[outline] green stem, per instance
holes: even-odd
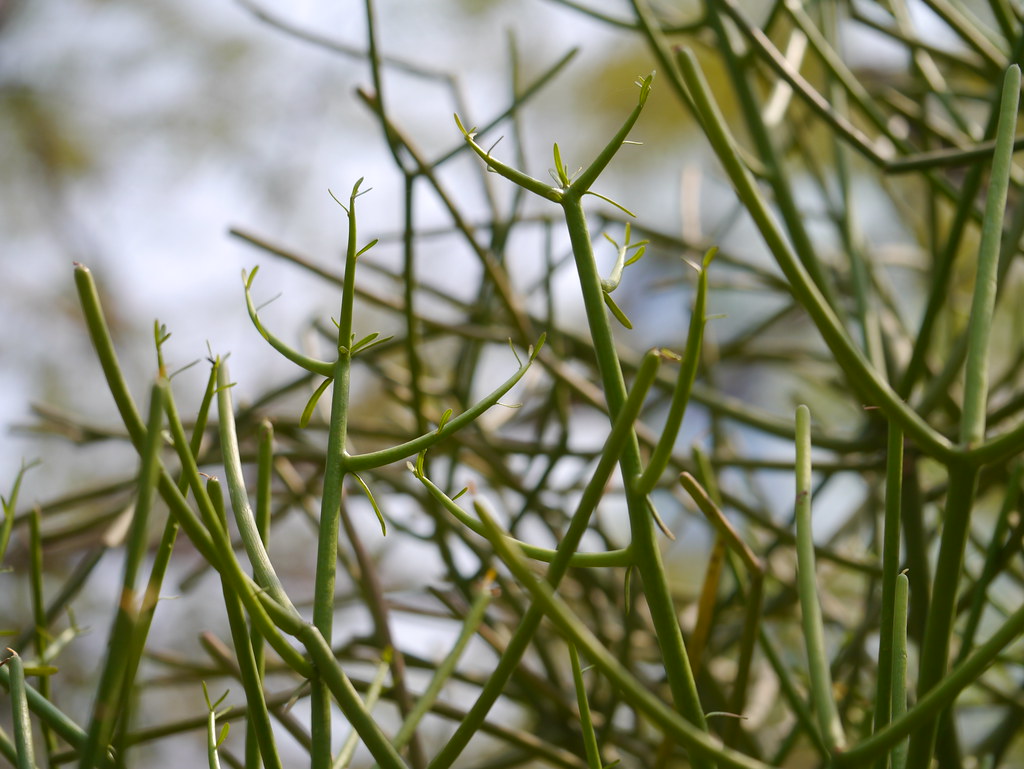
[[[12,650],[10,656],[3,660],[4,667],[9,673],[9,687],[11,699],[13,727],[17,760],[16,769],[36,769],[32,733],[23,662],[17,653]]]
[[[899,398],[849,337],[839,320],[798,259],[779,227],[768,204],[741,158],[731,132],[714,99],[693,52],[686,49],[677,57],[681,72],[707,136],[730,178],[739,198],[757,225],[762,236],[789,282],[792,293],[813,319],[821,335],[850,382],[856,383],[861,395],[884,412],[889,419],[894,420],[924,449],[937,458],[948,458],[954,453],[951,443],[923,420]]]
[[[332,373],[333,379],[329,434],[325,462],[318,537],[313,606],[313,624],[329,647],[332,639],[340,514],[344,480],[347,473],[346,456],[351,358],[356,263],[358,254],[355,200],[359,193],[360,179],[353,187],[346,212],[348,223],[346,260],[337,338],[338,355]],[[331,765],[331,702],[325,683],[320,677],[320,670],[312,680],[311,713],[313,745],[311,762],[314,769],[328,769]]]
[[[218,404],[219,430],[222,458],[234,519],[253,570],[254,580],[282,606],[295,610],[274,569],[259,532],[253,511],[250,505],[243,475],[231,395],[232,385],[226,361],[221,359],[218,371]]]
[[[127,679],[128,674],[134,677],[136,670],[126,665],[124,660],[132,658],[134,649],[139,646],[139,609],[136,585],[139,566],[148,548],[148,520],[156,490],[163,439],[162,429],[166,381],[159,381],[152,386],[146,442],[142,452],[135,509],[128,537],[120,598],[108,641],[108,651],[100,676],[92,711],[88,737],[80,753],[80,769],[93,769],[101,754],[105,754],[132,681]]]
[[[265,419],[259,426],[258,449],[256,511],[255,519],[258,533],[264,548],[268,544],[270,531],[272,490],[274,438],[273,425]],[[260,751],[260,737],[257,726],[247,718],[244,764],[246,769],[257,769],[261,766]],[[261,683],[261,691],[265,673],[265,641],[254,625],[248,631],[255,665],[256,677]]]
[[[831,675],[824,637],[824,627],[818,595],[812,525],[810,411],[802,404],[796,411],[796,513],[798,572],[797,577],[813,702],[820,730],[831,753],[841,752],[845,746],[845,738],[833,694]]]
[[[645,355],[636,380],[624,407],[615,420],[597,464],[570,519],[569,525],[548,570],[546,580],[553,590],[557,588],[568,569],[622,451],[633,432],[633,426],[649,388],[656,375],[660,359],[656,353],[650,352]],[[507,682],[519,664],[544,616],[544,610],[533,603],[524,615],[475,703],[462,720],[457,730],[431,762],[428,769],[446,769],[454,763],[471,739],[482,727],[488,713],[503,691]],[[417,468],[418,477],[422,480],[421,468]]]
[[[677,379],[665,424],[645,469],[637,484],[639,493],[649,494],[669,463],[689,400],[699,363],[705,325],[708,287],[708,269],[717,249],[712,249],[705,255],[700,268],[697,290],[691,315],[684,356]]]
[[[899,574],[896,580],[892,634],[891,712],[894,720],[902,718],[907,713],[907,620],[909,581],[906,574]],[[892,769],[905,769],[907,752],[907,741],[900,741],[892,750]],[[885,760],[880,757],[879,762]]]
[[[458,663],[469,642],[476,633],[484,619],[491,597],[493,572],[486,576],[481,584],[476,598],[465,618],[459,635],[451,650],[442,662],[436,666],[430,682],[412,710],[405,719],[392,741],[395,748],[401,750],[409,741],[415,732],[417,726],[429,712],[440,695],[444,686],[455,672]]]
[[[766,764],[724,747],[719,740],[678,713],[649,691],[646,686],[636,679],[555,593],[547,581],[537,579],[523,557],[493,520],[486,516],[482,519],[489,532],[488,538],[501,560],[516,577],[520,584],[530,592],[536,606],[550,619],[569,642],[579,647],[596,667],[616,686],[626,700],[664,730],[670,736],[691,751],[691,759],[694,765],[719,765],[733,769],[769,769]]]
[[[900,526],[903,468],[903,434],[898,425],[889,423],[882,563],[883,567],[882,586],[882,600],[878,654],[874,725],[874,732],[884,727],[890,722],[891,706],[895,693],[893,678],[894,664],[894,638],[899,629],[896,615],[898,574],[900,563]],[[902,632],[906,636],[905,605]],[[877,769],[885,769],[883,757],[878,763]],[[903,575],[904,582],[908,579]]]
[[[707,729],[706,722],[669,588],[657,539],[656,527],[646,497],[638,487],[642,471],[637,439],[634,432],[627,439],[619,462],[625,484],[634,562],[643,582],[647,602],[664,661],[667,680],[675,703],[684,717],[703,731]],[[562,203],[598,364],[609,413],[614,420],[626,401],[626,388],[601,290],[600,280],[582,204],[576,194],[567,193]]]
[[[1006,70],[996,136],[996,146],[988,189],[969,326],[969,343],[965,370],[964,397],[960,441],[966,447],[977,446],[984,440],[988,386],[988,369],[989,347],[997,286],[997,275],[1003,222],[1006,205],[1020,92],[1021,71],[1019,66],[1013,65]]]
[[[964,689],[976,683],[982,674],[1008,646],[1018,640],[1024,629],[1024,605],[1015,611],[990,637],[987,641],[977,647],[966,660],[943,677],[940,684],[930,689],[904,716],[895,719],[888,726],[842,754],[833,757],[833,766],[837,769],[858,769],[890,750],[907,736],[911,736],[911,748],[915,740]]]
[[[930,604],[921,651],[917,691],[918,700],[946,678],[956,604],[970,522],[970,515],[977,487],[978,470],[965,462],[954,462],[949,465],[949,481],[941,542],[935,571]],[[939,721],[936,717],[914,732],[910,744],[907,763],[908,769],[926,769],[932,758]]]
[[[277,749],[258,664],[241,602],[229,581],[222,576],[221,581],[223,598],[238,667],[239,677],[243,686],[247,708],[247,724],[249,732],[254,733],[259,749],[260,758],[265,769],[283,769]],[[208,480],[207,491],[225,526],[227,522],[219,481],[212,477]]]
[[[581,666],[578,653],[575,646],[569,643],[569,651],[571,664],[583,737],[585,752],[589,769],[602,769],[602,763],[599,746],[591,713]]]

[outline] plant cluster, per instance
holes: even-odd
[[[973,10],[950,0],[926,0],[963,46],[940,49],[918,34],[902,0],[873,4],[777,2],[759,25],[733,0],[706,2],[697,17],[677,23],[636,0],[627,19],[569,0],[560,3],[639,37],[658,69],[637,79],[637,103],[594,159],[573,173],[557,143],[549,182],[524,170],[519,113],[566,66],[571,53],[524,85],[515,66],[509,107],[477,129],[456,115],[457,146],[430,158],[388,111],[385,73],[400,63],[379,52],[373,2],[367,1],[367,51],[373,85],[359,97],[375,117],[405,184],[405,228],[394,241],[403,263],[389,273],[357,234],[361,179],[342,202],[349,238],[338,272],[246,231],[233,234],[340,289],[338,317],[316,328],[329,355],[317,358],[273,334],[258,314],[256,269],[243,277],[247,312],[261,337],[299,372],[243,409],[235,406],[226,357],[212,357],[206,391],[195,413],[183,418],[163,359],[169,333],[156,324],[157,373],[143,411],[125,382],[91,271],[78,264],[74,276],[86,326],[139,464],[131,479],[19,514],[16,488],[5,501],[0,556],[17,528],[31,555],[21,573],[2,578],[31,590],[33,613],[0,670],[12,712],[12,736],[0,732],[0,752],[15,765],[134,766],[145,744],[205,732],[210,766],[376,765],[387,769],[473,767],[851,767],[1008,766],[1020,761],[1021,580],[1020,451],[1024,444],[1024,358],[1018,337],[1021,170],[1013,165],[1024,42],[1020,14],[1004,0]],[[717,232],[679,240],[604,193],[599,184],[651,100],[676,97],[697,123],[735,194],[734,213]],[[71,718],[61,705],[62,661],[78,634],[69,607],[111,549],[123,554],[122,583],[87,717]],[[221,590],[226,631],[202,634],[205,659],[175,657],[149,635],[170,566],[185,537]],[[632,340],[631,304],[613,295],[656,254],[676,256],[673,290],[691,318],[672,350]],[[480,264],[471,298],[453,296],[423,268],[415,211],[426,194],[441,202],[453,234]],[[79,531],[127,520],[119,540],[107,536],[51,596],[44,589],[44,519],[69,509]],[[836,41],[849,25],[868,27],[905,49],[909,63],[898,88],[850,68]],[[892,204],[915,247],[912,265],[898,264],[858,218],[858,184]],[[690,592],[673,571],[674,536],[698,514],[711,534],[698,588]],[[474,154],[491,218],[471,222],[441,173],[449,160]],[[774,308],[727,339],[715,339],[708,315],[734,293],[770,298]],[[788,375],[796,410],[781,414],[730,395],[722,371],[778,386]],[[297,521],[315,534],[315,557],[296,584],[283,571],[276,532]],[[138,722],[162,696],[168,673],[192,686],[203,713]],[[440,577],[396,588],[395,540],[429,553]],[[578,330],[560,314],[553,283],[566,270],[575,275],[587,322]],[[522,232],[540,233],[545,270],[526,286],[514,270]],[[436,656],[406,630],[414,620],[442,623],[447,647]],[[775,262],[768,267],[735,246],[734,230],[752,224]],[[512,374],[487,394],[488,356],[502,348]],[[374,381],[375,406],[361,406],[352,383],[357,372]],[[365,270],[395,279],[398,297],[356,280]],[[395,322],[391,337],[363,327],[371,309]],[[708,425],[693,448],[680,438],[686,417]],[[753,449],[767,437],[789,443],[782,460]],[[614,247],[611,272],[599,270],[601,235]],[[493,142],[500,128],[514,141],[510,162]],[[765,489],[780,475],[789,489],[781,501]],[[724,74],[714,90],[704,75],[714,65]],[[722,116],[726,85],[736,114]]]

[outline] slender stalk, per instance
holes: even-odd
[[[142,453],[136,504],[128,538],[120,598],[108,641],[108,652],[101,673],[93,705],[87,741],[81,750],[79,766],[83,769],[93,769],[100,755],[105,754],[114,731],[116,719],[122,714],[122,705],[130,690],[131,682],[126,676],[134,676],[137,668],[125,666],[125,661],[139,645],[139,611],[136,581],[141,561],[148,547],[148,519],[156,492],[161,448],[163,443],[162,428],[167,384],[160,380],[152,386],[147,430],[147,439]]]
[[[907,713],[907,617],[909,582],[906,574],[899,574],[896,580],[892,634],[891,714],[894,720],[902,718]],[[907,752],[907,741],[902,741],[893,748],[891,762],[892,769],[905,769]]]
[[[339,522],[344,480],[348,470],[345,463],[348,420],[350,375],[352,352],[356,262],[361,252],[358,247],[355,206],[362,178],[353,186],[347,207],[343,205],[348,221],[346,259],[337,337],[338,358],[333,365],[333,379],[329,434],[324,467],[324,479],[320,513],[313,604],[313,624],[329,646],[333,633],[334,602],[337,562]],[[312,681],[311,715],[313,740],[312,763],[314,769],[329,769],[331,762],[331,702],[324,683],[317,675]]]
[[[10,650],[11,654],[0,663],[8,674],[8,685],[11,698],[13,727],[17,760],[16,769],[36,769],[32,731],[23,663],[17,652]]]
[[[597,464],[570,519],[569,525],[547,572],[546,580],[553,590],[557,588],[567,571],[610,477],[627,442],[633,434],[633,426],[656,374],[660,359],[656,353],[647,353],[641,368],[645,375],[637,378],[624,407],[617,416]],[[474,734],[482,727],[488,713],[501,694],[505,685],[519,664],[544,616],[543,608],[531,604],[512,636],[477,700],[462,720],[457,730],[430,763],[428,769],[447,769],[455,762]]]
[[[220,443],[224,468],[235,522],[253,570],[253,575],[257,583],[282,606],[294,611],[293,606],[278,577],[263,543],[249,499],[243,476],[231,394],[232,384],[226,361],[221,359],[218,369],[218,389],[217,393]],[[226,521],[221,526],[226,530]]]
[[[706,730],[707,726],[667,582],[654,522],[645,497],[636,485],[642,471],[637,440],[634,433],[627,439],[620,462],[626,489],[632,548],[636,567],[643,581],[645,594],[663,656],[667,677],[674,701],[684,717],[701,729]],[[626,389],[602,295],[600,283],[582,204],[574,193],[565,197],[563,207],[605,394],[610,414],[614,418],[621,410],[626,399]]]
[[[1013,65],[1007,69],[1004,80],[996,137],[996,146],[988,188],[969,327],[969,342],[965,371],[963,412],[961,422],[960,441],[966,447],[976,446],[984,440],[986,411],[988,395],[989,344],[997,289],[997,275],[1003,223],[1006,204],[1020,94],[1021,71],[1019,66]]]
[[[400,750],[407,744],[415,732],[416,727],[431,710],[441,693],[443,688],[455,672],[457,665],[469,642],[477,632],[492,598],[492,585],[493,573],[488,573],[480,585],[478,595],[462,623],[462,627],[454,645],[443,661],[437,665],[429,683],[413,709],[405,719],[392,741],[395,747]]]
[[[576,691],[585,752],[589,769],[602,769],[603,765],[596,733],[594,727],[578,652],[573,644],[569,644],[569,651],[574,683]]]
[[[810,412],[806,406],[802,405],[796,409],[796,504],[798,572],[797,578],[813,703],[819,727],[831,753],[843,751],[846,742],[832,690],[832,681],[825,641],[822,615],[818,595],[812,524]]]
[[[883,532],[882,577],[882,605],[881,609],[874,722],[874,730],[878,731],[889,723],[895,688],[900,683],[893,680],[896,663],[894,657],[898,653],[894,646],[896,635],[900,628],[896,617],[900,551],[900,527],[903,469],[903,433],[897,425],[889,424]],[[902,628],[905,656],[906,618],[905,604]],[[876,769],[885,769],[885,758],[880,758]],[[906,575],[901,575],[902,582],[907,582]]]
[[[746,165],[742,160],[728,126],[720,112],[692,51],[684,49],[679,57],[680,70],[694,102],[707,136],[724,166],[740,199],[752,217],[776,260],[789,281],[793,294],[810,315],[837,362],[870,403],[881,409],[889,419],[894,420],[929,453],[940,458],[950,457],[954,449],[945,437],[939,434],[903,402],[850,339],[840,322],[797,258],[784,236]]]
[[[255,521],[259,537],[264,547],[268,544],[270,536],[274,440],[273,425],[265,419],[259,426],[258,451],[258,466]],[[246,729],[245,756],[245,769],[258,769],[260,765],[260,737],[257,725],[247,718]],[[249,628],[249,636],[257,679],[263,683],[265,671],[265,641],[254,625]]]
[[[646,467],[638,482],[638,491],[645,494],[650,493],[668,464],[689,400],[699,363],[706,317],[708,282],[707,272],[716,251],[712,248],[705,256],[699,269],[698,285],[690,319],[685,351],[664,426]]]
[[[942,535],[932,589],[931,602],[926,622],[920,658],[917,689],[918,700],[947,677],[947,667],[957,598],[969,528],[971,512],[977,488],[978,470],[962,462],[949,465],[949,479]],[[907,769],[926,769],[934,751],[938,722],[937,717],[914,732],[911,739],[907,761]]]
[[[32,510],[29,517],[29,563],[32,611],[34,619],[33,645],[36,657],[40,661],[46,659],[49,643],[49,635],[45,608],[43,558],[43,546],[41,528],[41,512],[37,505]],[[49,764],[56,747],[53,736],[44,723],[42,727],[43,751]],[[50,676],[41,676],[38,682],[39,691],[47,700],[53,696]]]
[[[522,556],[495,522],[485,515],[482,519],[489,532],[488,538],[502,561],[530,593],[535,603],[569,641],[577,646],[590,660],[619,690],[626,700],[665,730],[667,734],[691,751],[691,760],[694,764],[699,757],[703,763],[738,769],[769,769],[766,764],[723,746],[719,740],[697,726],[649,692],[593,634],[554,591],[548,581],[536,579]]]
[[[949,706],[963,690],[977,682],[978,678],[1008,646],[1018,640],[1024,629],[1024,605],[1013,612],[999,628],[983,643],[978,646],[963,663],[956,666],[910,708],[904,716],[893,720],[887,727],[833,758],[833,765],[839,769],[854,769],[862,766],[890,750],[907,736],[911,736],[911,749],[915,738]]]
[[[260,759],[265,769],[283,769],[277,749],[258,664],[241,602],[227,579],[221,578],[222,591],[238,668],[246,699],[248,730],[254,733],[259,749]],[[220,518],[226,527],[227,521],[219,480],[211,477],[208,481],[207,490]]]
[[[960,429],[961,445],[970,448],[984,441],[988,388],[988,360],[1003,216],[1006,200],[1021,80],[1020,68],[1014,65],[1007,70],[1004,80],[992,173],[987,200],[969,328],[970,338],[965,373],[964,400]],[[948,462],[949,483],[944,524],[921,657],[918,686],[919,699],[945,677],[960,577],[978,479],[978,467],[963,461]],[[913,735],[906,762],[909,769],[925,769],[933,755],[938,726],[936,719]]]

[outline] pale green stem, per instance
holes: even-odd
[[[1006,205],[1020,92],[1021,71],[1019,66],[1013,65],[1006,70],[996,136],[996,146],[988,188],[969,327],[969,342],[965,370],[963,411],[961,421],[960,441],[967,448],[979,445],[984,439],[988,393],[989,346],[997,287],[997,275],[1003,222]]]
[[[796,514],[798,573],[797,578],[813,703],[819,727],[831,753],[843,751],[846,742],[832,690],[832,682],[824,635],[824,628],[818,593],[812,525],[810,411],[802,404],[796,411]]]
[[[872,366],[858,346],[854,344],[832,309],[813,282],[783,234],[768,204],[742,159],[730,130],[714,99],[692,51],[686,49],[681,52],[678,61],[682,76],[693,100],[707,136],[730,178],[738,196],[757,225],[765,241],[788,280],[792,293],[811,316],[823,338],[851,382],[856,382],[864,395],[891,419],[900,423],[907,434],[915,439],[923,449],[938,458],[946,458],[954,453],[950,442],[927,424],[899,398],[882,376]]]
[[[874,731],[884,728],[890,721],[890,710],[894,695],[892,673],[894,669],[894,635],[899,629],[896,618],[897,586],[900,561],[900,524],[903,466],[903,433],[897,424],[889,423],[883,538],[883,552],[882,601],[878,653],[878,672],[875,702]],[[881,757],[875,769],[885,769],[886,758]],[[903,631],[905,637],[906,625],[904,616]]]
[[[17,652],[10,650],[12,654],[3,661],[4,666],[9,672],[9,686],[11,701],[13,728],[17,758],[16,769],[36,769],[31,722],[29,716],[29,709],[23,662]]]
[[[576,692],[585,752],[589,769],[602,769],[601,755],[587,696],[585,683],[578,653],[575,646],[569,643],[569,651],[574,683]]]
[[[895,609],[892,627],[892,667],[891,710],[894,721],[901,718],[907,713],[907,620],[909,589],[909,581],[906,574],[899,574],[896,580],[895,601]],[[907,741],[902,739],[893,749],[891,760],[891,769],[904,769],[906,764],[907,750]]]
[[[221,359],[218,372],[218,404],[219,430],[223,465],[235,522],[252,567],[255,580],[264,589],[280,604],[290,610],[294,608],[275,571],[261,537],[248,496],[242,471],[241,460],[236,431],[233,405],[231,395],[232,385],[226,361]]]

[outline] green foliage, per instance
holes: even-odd
[[[392,65],[378,53],[373,5],[367,2],[367,51],[374,91],[360,91],[406,183],[404,232],[363,243],[356,229],[362,178],[342,202],[348,240],[340,273],[241,231],[236,236],[340,289],[337,319],[317,326],[328,353],[316,358],[267,330],[255,302],[257,268],[243,276],[244,301],[257,334],[299,371],[240,408],[224,357],[214,356],[201,404],[184,420],[163,363],[168,330],[156,323],[157,364],[145,421],[125,381],[91,271],[78,264],[74,276],[89,336],[140,464],[126,483],[59,502],[80,510],[77,531],[103,530],[104,546],[49,596],[41,522],[57,504],[16,512],[21,473],[3,506],[0,557],[14,537],[25,537],[31,557],[0,578],[31,593],[33,609],[0,669],[13,717],[13,739],[0,730],[0,752],[14,765],[138,766],[143,745],[183,734],[205,742],[209,765],[446,769],[451,766],[666,767],[925,767],[1019,763],[1022,579],[1018,565],[1024,356],[1007,315],[1020,290],[1014,264],[1024,223],[1014,151],[1020,88],[1021,21],[1006,2],[990,2],[988,23],[946,3],[930,3],[964,45],[945,51],[918,37],[902,2],[880,4],[871,15],[837,4],[777,3],[759,27],[731,0],[708,3],[697,21],[662,18],[640,0],[627,20],[562,0],[565,5],[643,40],[660,72],[641,76],[629,112],[592,160],[573,172],[571,138],[553,146],[552,185],[524,171],[521,110],[571,57],[565,56],[525,87],[513,71],[512,102],[480,131],[454,117],[463,144],[431,160],[393,119],[383,89]],[[698,123],[735,195],[735,209],[714,232],[677,238],[595,188],[634,134],[646,104],[676,98]],[[62,656],[78,634],[71,604],[107,551],[123,553],[122,579],[85,719],[64,713]],[[181,532],[220,584],[220,594],[184,596],[224,617],[221,635],[197,623],[208,659],[171,657],[150,631]],[[869,26],[904,48],[911,60],[900,92],[850,68],[836,44],[844,25]],[[480,266],[479,279],[424,269],[415,209],[428,193],[442,203],[453,234]],[[858,186],[901,215],[918,260],[908,276],[861,221]],[[661,268],[691,320],[667,350],[640,336],[652,326],[643,279]],[[458,155],[473,157],[490,219],[473,224],[440,172]],[[167,669],[195,691],[193,712],[164,711],[158,726],[139,725],[143,703],[164,697]],[[391,245],[401,252],[400,297],[376,292],[358,275],[386,272],[374,255]],[[719,338],[707,315],[736,295],[773,301],[770,314],[748,309]],[[586,324],[565,317],[554,279],[573,271]],[[754,225],[778,269],[765,266],[735,242],[737,222]],[[949,297],[955,273],[970,274],[974,294],[966,323]],[[297,523],[310,533],[316,551],[296,560],[279,534]],[[444,623],[445,649],[423,643],[410,628],[414,621]],[[526,277],[520,233],[539,246],[540,280]],[[984,734],[957,736],[968,707],[990,715]],[[372,305],[395,323],[390,336],[363,326]],[[601,235],[615,248],[614,266],[604,279],[598,268]],[[501,349],[509,375],[495,388],[488,353]],[[513,161],[501,160],[493,136],[499,125],[511,135]],[[368,400],[353,385],[353,373],[371,377],[378,393]],[[759,449],[768,437],[790,443],[782,460]],[[738,107],[727,122],[718,103],[725,84]],[[688,583],[679,566],[696,558],[704,575]],[[981,98],[990,105],[987,126],[973,124]],[[211,701],[206,683],[242,696]],[[915,286],[921,316],[895,283]],[[702,58],[726,75],[709,87]],[[909,184],[924,207],[902,206]],[[114,538],[110,521],[123,510],[123,535]],[[797,187],[810,187],[819,206],[804,203]],[[1016,347],[996,348],[1002,330]]]

